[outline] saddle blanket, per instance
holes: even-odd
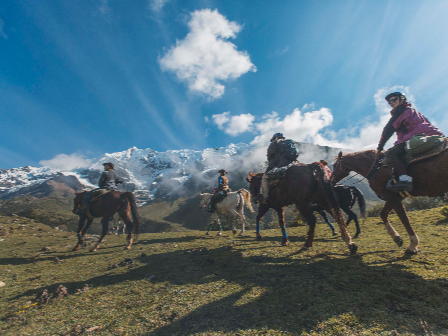
[[[100,198],[109,192],[110,192],[110,190],[104,189],[96,189],[91,192],[91,198],[90,203],[92,203]]]

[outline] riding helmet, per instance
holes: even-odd
[[[400,92],[395,92],[388,94],[385,98],[385,99],[388,103],[391,98],[396,96],[401,98],[402,99],[406,100],[406,98],[404,94]]]
[[[109,165],[113,170],[114,168],[114,164],[112,162],[109,162],[101,164],[104,166]]]

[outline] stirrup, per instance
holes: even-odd
[[[413,187],[412,182],[402,181],[401,181],[394,179],[390,179],[392,180],[389,180],[386,186],[386,189],[397,193],[402,192],[411,192]]]

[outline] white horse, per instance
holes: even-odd
[[[217,222],[220,228],[218,235],[221,235],[222,231],[220,222],[219,218],[219,214],[230,213],[234,215],[236,219],[240,219],[241,223],[241,231],[239,235],[242,236],[245,231],[245,218],[243,213],[245,204],[249,210],[254,213],[255,212],[251,204],[251,197],[250,192],[243,188],[235,192],[229,192],[225,198],[221,201],[215,205],[215,211],[213,212],[211,220]],[[205,194],[200,194],[200,208],[202,209],[207,206],[211,199],[212,194],[208,193],[203,193]],[[236,231],[235,225],[233,228],[233,232],[235,235]],[[206,234],[210,234],[208,230]]]
[[[120,228],[122,228],[122,233],[125,234],[125,226],[120,217],[118,213],[115,213],[113,216],[112,226],[110,230],[112,234],[117,235],[118,235]]]

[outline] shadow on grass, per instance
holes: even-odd
[[[142,280],[154,275],[153,283],[162,283],[172,285],[205,284],[223,280],[240,286],[238,291],[218,300],[210,302],[179,318],[174,314],[170,324],[151,331],[148,335],[176,335],[205,334],[209,332],[222,332],[227,333],[253,329],[285,331],[299,335],[303,329],[313,329],[330,317],[345,314],[352,314],[362,323],[369,325],[372,321],[382,323],[386,329],[409,328],[417,330],[420,326],[419,321],[424,321],[436,328],[448,328],[448,281],[444,279],[428,280],[406,270],[405,266],[394,264],[379,265],[364,262],[362,256],[350,257],[339,254],[332,254],[338,257],[318,260],[321,254],[308,259],[291,258],[295,253],[285,257],[257,256],[247,257],[243,255],[244,250],[226,247],[207,250],[181,250],[138,258],[140,266],[131,268],[125,273],[115,274],[114,270],[105,270],[103,275],[86,280],[63,284],[71,291],[88,283],[96,287],[113,285],[129,280],[135,281]],[[22,294],[31,296],[44,288],[55,290],[60,282]],[[154,328],[148,324],[148,329]]]

